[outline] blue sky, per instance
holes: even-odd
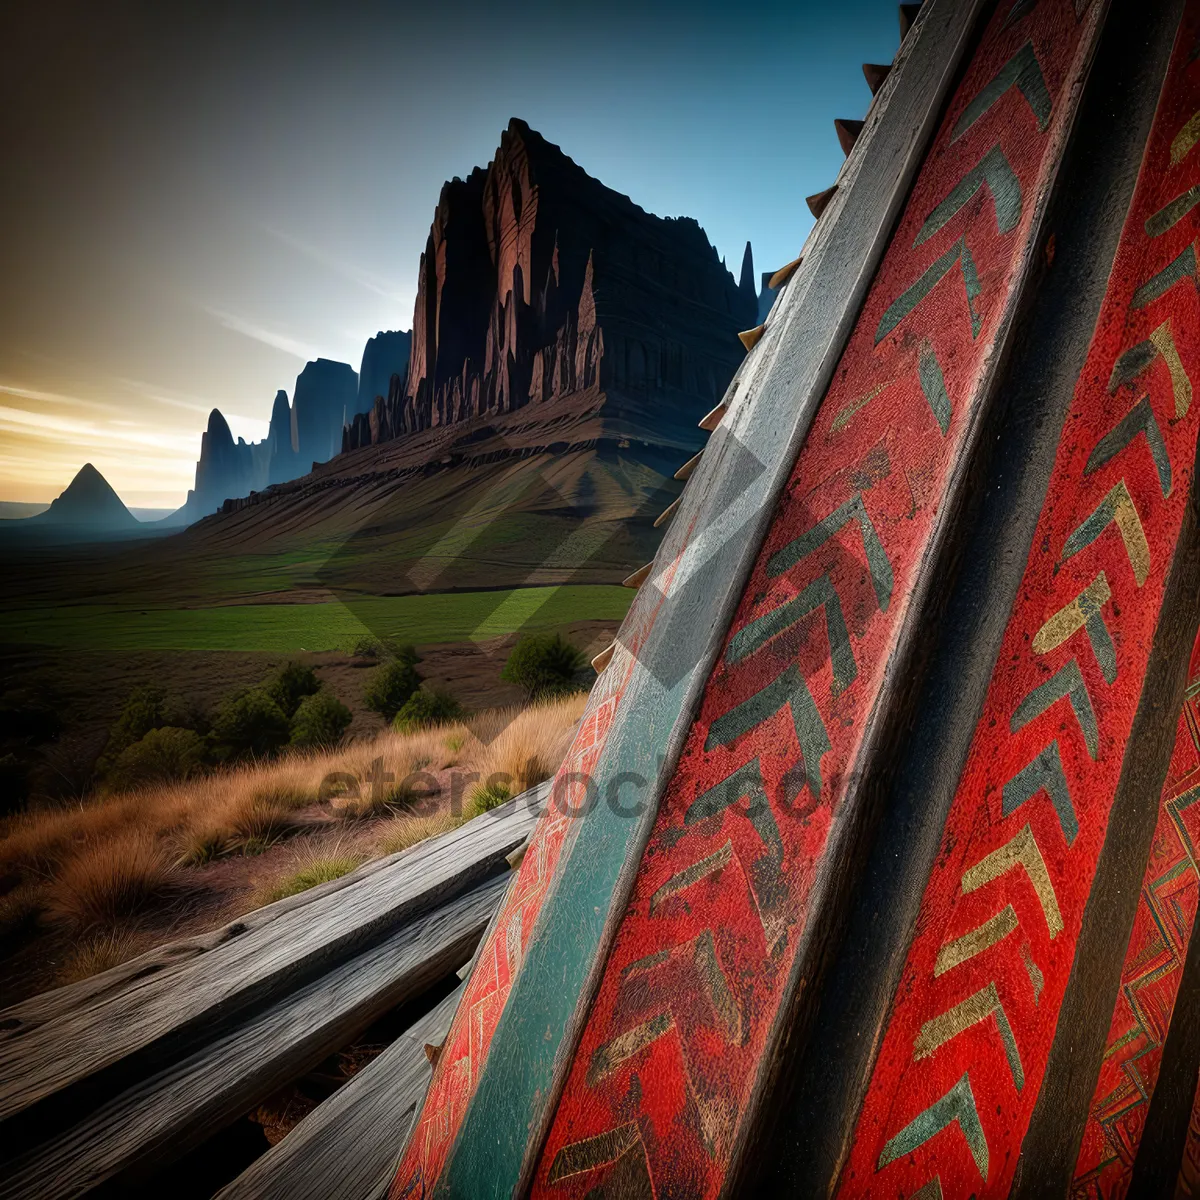
[[[261,437],[276,388],[290,389],[305,359],[320,354],[357,364],[364,340],[379,329],[410,327],[418,261],[442,181],[488,162],[510,117],[521,116],[593,175],[655,214],[695,216],[736,271],[748,237],[760,272],[793,258],[811,223],[803,198],[831,182],[841,161],[832,118],[862,116],[870,99],[860,64],[891,61],[898,42],[897,6],[882,0],[752,5],[693,3],[536,4],[160,3],[120,0],[109,5],[59,4],[5,19],[11,69],[0,83],[0,146],[12,185],[0,197],[8,237],[0,254],[0,500],[48,500],[90,458],[130,504],[177,504],[185,497],[209,407],[219,406],[237,433]]]

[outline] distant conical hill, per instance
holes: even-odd
[[[28,523],[44,526],[71,527],[93,533],[124,532],[138,529],[139,523],[100,472],[88,462],[81,468],[68,486],[51,504],[48,510],[28,519]]]

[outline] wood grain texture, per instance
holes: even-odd
[[[172,1161],[349,1042],[382,1013],[421,993],[469,959],[507,884],[507,875],[499,875],[409,923],[378,944],[254,1015],[192,1055],[110,1099],[73,1126],[57,1132],[31,1152],[13,1158],[0,1169],[0,1196],[7,1200],[52,1200],[80,1196],[109,1178],[144,1175]]]
[[[398,1149],[432,1076],[423,1047],[427,1041],[438,1045],[444,1038],[464,988],[460,986],[305,1118],[287,1136],[217,1194],[214,1200],[327,1200],[341,1195],[356,1200],[375,1200],[385,1191],[394,1173]]]
[[[591,808],[560,838],[571,865],[553,862],[553,912],[538,899],[536,938],[531,923],[521,925],[521,970],[499,990],[474,1047],[466,1038],[467,1002],[459,1012],[393,1190],[398,1197],[417,1179],[432,1187],[461,1128],[463,1152],[455,1151],[450,1191],[476,1196],[509,1194],[531,1173],[549,1109],[563,1081],[559,1047],[573,1044],[648,829],[775,504],[827,385],[925,147],[981,5],[933,0],[871,108],[865,127],[843,168],[836,192],[803,250],[803,262],[776,302],[766,332],[730,387],[729,408],[687,490],[607,671],[623,682],[590,779],[601,798],[620,778],[641,777],[641,818],[615,813],[603,802]],[[502,1055],[492,1070],[493,1029],[511,1025],[497,1043]],[[503,1143],[485,1156],[470,1149],[476,1135],[481,1147]],[[448,1081],[466,1073],[466,1085],[452,1094]],[[522,870],[536,859],[537,837]]]
[[[0,1045],[0,1117],[11,1132],[13,1119],[88,1081],[76,1105],[62,1104],[59,1108],[85,1107],[178,1058],[213,1035],[236,1026],[240,1014],[276,1000],[364,950],[396,928],[442,904],[505,865],[505,856],[522,844],[535,823],[543,787],[462,826],[324,888],[305,901],[300,897],[238,920],[208,939],[196,939],[146,955],[137,971],[118,970],[111,981],[100,976],[90,989],[70,988],[0,1014],[5,1029]],[[54,1121],[70,1120],[70,1111],[57,1113]],[[32,1123],[45,1124],[45,1112]]]

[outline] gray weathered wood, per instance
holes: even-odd
[[[425,1043],[441,1044],[463,990],[460,986],[287,1134],[285,1138],[216,1195],[215,1200],[326,1200],[338,1194],[368,1200],[382,1193],[391,1181],[397,1157],[415,1108],[427,1087],[432,1072],[424,1051]]]
[[[207,949],[172,960],[172,948],[157,952],[141,973],[124,973],[117,987],[21,1005],[0,1014],[0,1119],[7,1119],[105,1069],[149,1049],[161,1060],[147,1064],[152,1069],[188,1051],[196,1042],[232,1025],[239,1011],[281,996],[340,963],[397,927],[467,889],[504,863],[505,856],[523,842],[536,820],[540,792],[535,789],[445,835],[423,842],[338,888],[330,888],[313,899],[235,922],[213,937]]]
[[[179,1063],[140,1082],[100,1106],[74,1126],[59,1132],[4,1168],[0,1199],[52,1200],[80,1196],[106,1180],[125,1174],[140,1176],[169,1163],[346,1044],[385,1011],[423,992],[467,961],[507,886],[508,875],[498,875],[392,934],[387,939],[256,1014]]]

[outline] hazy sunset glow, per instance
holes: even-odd
[[[842,158],[831,124],[835,116],[861,117],[870,99],[860,63],[890,61],[898,41],[895,4],[888,0],[739,6],[684,2],[610,5],[602,12],[543,4],[304,4],[283,9],[225,4],[171,6],[137,1],[120,5],[38,5],[6,20],[6,70],[0,84],[0,146],[10,183],[0,200],[6,236],[0,268],[0,501],[49,501],[90,460],[132,506],[177,506],[190,486],[208,411],[219,406],[236,436],[263,437],[274,392],[291,388],[306,360],[321,355],[358,365],[365,340],[379,330],[409,328],[419,259],[442,181],[488,162],[510,117],[521,116],[598,178],[656,214],[695,216],[736,271],[748,237],[760,271],[792,259],[811,223],[803,196],[830,183]]]

